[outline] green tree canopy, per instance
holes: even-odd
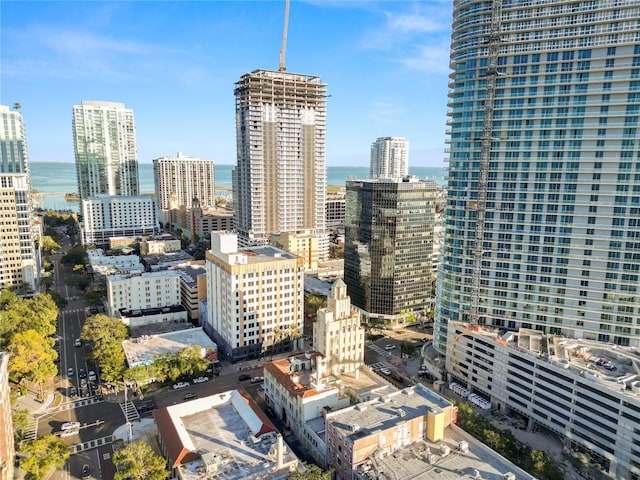
[[[155,453],[149,445],[142,441],[126,444],[123,448],[115,452],[112,458],[114,463],[118,468],[114,476],[114,480],[164,480],[169,477],[169,473],[166,467],[166,461],[160,456]]]
[[[45,251],[50,254],[55,250],[60,250],[61,246],[50,236],[47,235],[43,237],[43,244],[42,246]]]
[[[61,262],[65,265],[69,266],[80,265],[85,265],[88,258],[86,252],[83,247],[79,246],[74,246],[62,257]]]
[[[65,442],[55,435],[49,435],[24,443],[20,452],[23,456],[20,466],[25,471],[31,474],[33,479],[38,480],[43,479],[45,475],[51,467],[62,467],[70,455],[69,447]]]
[[[29,299],[22,299],[17,297],[11,292],[3,291],[0,295],[0,347],[6,346],[14,335],[19,332],[23,332],[27,330],[34,330],[44,337],[52,335],[56,330],[56,322],[59,311],[57,306],[52,297],[49,293],[40,293]]]
[[[7,347],[7,353],[10,355],[9,360],[9,367],[10,375],[18,381],[24,378],[37,383],[41,383],[56,376],[57,370],[54,361],[57,357],[57,353],[52,347],[50,340],[46,339],[35,330],[28,330],[14,334]]]
[[[305,463],[303,466],[304,469],[298,469],[291,472],[287,475],[287,480],[331,480],[331,472],[322,470],[318,465]]]
[[[86,320],[82,329],[80,337],[84,342],[88,344],[90,351],[89,357],[97,364],[100,369],[102,378],[109,382],[114,382],[122,379],[125,368],[125,355],[122,345],[122,341],[126,339],[128,335],[127,327],[118,319],[101,314],[90,317]]]

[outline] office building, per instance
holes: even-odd
[[[121,310],[135,310],[176,306],[181,305],[180,294],[180,275],[174,271],[162,271],[148,273],[125,275],[109,275],[106,280],[107,299],[110,316],[116,317]]]
[[[327,258],[328,242],[325,224],[325,199],[326,183],[325,160],[327,86],[316,76],[277,71],[256,70],[242,76],[235,86],[237,138],[237,164],[233,172],[233,199],[235,216],[234,220],[240,246],[266,244],[270,233],[310,230],[318,239],[321,258]]]
[[[370,171],[370,178],[403,178],[409,174],[408,160],[409,148],[408,142],[405,138],[399,137],[379,137],[371,146]]]
[[[13,428],[12,425],[12,411],[9,382],[8,365],[9,355],[0,351],[0,480],[13,480],[15,456]]]
[[[317,319],[313,326],[313,343],[315,350],[324,356],[326,363],[326,369],[329,374],[335,376],[347,372],[357,372],[364,363],[364,329],[360,324],[360,314],[351,307],[351,300],[347,293],[347,287],[342,279],[338,279],[333,285],[331,292],[327,299],[327,307],[318,310]]]
[[[304,271],[302,259],[285,251],[272,246],[238,248],[238,238],[235,233],[213,232],[211,239],[211,250],[206,253],[207,299],[207,319],[200,318],[205,331],[210,334],[219,347],[222,357],[235,362],[294,349],[303,329]]]
[[[81,200],[82,225],[81,230],[82,245],[93,245],[105,246],[109,244],[109,239],[113,237],[132,237],[140,239],[145,236],[157,235],[159,231],[155,199],[147,196],[121,196],[100,195]]]
[[[431,300],[432,268],[432,252],[437,184],[433,182],[419,180],[415,177],[406,177],[400,180],[384,179],[354,180],[346,182],[346,204],[344,266],[344,278],[352,304],[363,312],[365,316],[379,318],[392,327],[403,321],[408,321],[429,308]]]
[[[73,110],[73,136],[79,200],[99,195],[139,195],[139,177],[135,125],[133,111],[121,103],[98,101],[82,101],[81,105],[74,105]]]
[[[210,160],[204,160],[194,157],[190,157],[179,151],[176,157],[162,157],[153,160],[153,164],[156,199],[163,223],[170,222],[170,210],[190,209],[192,202],[197,199],[201,208],[206,209],[215,207],[215,163]],[[182,229],[182,225],[177,225]]]
[[[328,228],[335,227],[343,227],[345,219],[345,197],[344,193],[337,193],[335,194],[328,194],[325,204],[326,210],[326,224]]]
[[[626,347],[611,348],[608,344],[592,340],[574,339],[556,335],[547,335],[538,330],[526,329],[510,332],[486,326],[473,326],[459,322],[451,322],[448,329],[446,367],[450,373],[452,398],[472,400],[475,405],[488,405],[487,409],[514,411],[528,419],[527,429],[535,424],[541,425],[559,435],[567,446],[589,452],[593,461],[601,465],[605,473],[616,479],[640,479],[640,429],[640,356],[636,348]]]
[[[40,258],[35,239],[39,237],[39,230],[34,219],[25,131],[22,115],[17,111],[11,111],[8,106],[0,106],[0,223],[2,230],[0,237],[0,287],[25,284],[35,290],[39,283]]]
[[[531,328],[547,333],[640,347],[638,292],[640,257],[638,218],[640,211],[640,146],[636,131],[640,113],[640,27],[637,23],[640,7],[637,1],[597,2],[566,2],[494,2],[495,10],[488,3],[455,1],[451,61],[455,69],[450,78],[450,156],[446,229],[438,285],[435,346],[444,353],[448,321],[465,321],[508,329]]]

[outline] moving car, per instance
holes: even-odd
[[[385,375],[391,375],[392,372],[391,371],[389,368],[381,368],[380,371],[382,373]]]
[[[203,383],[208,381],[209,380],[208,377],[198,377],[193,379],[193,383]]]
[[[75,347],[81,347],[82,345],[82,343],[80,339],[78,338],[76,338],[74,342]]]
[[[197,398],[197,394],[193,393],[188,393],[183,396],[184,400],[188,400],[192,399]]]
[[[251,384],[260,383],[264,381],[264,378],[260,376],[256,376],[251,378]]]
[[[66,422],[61,425],[61,430],[66,430],[77,429],[80,427],[80,423],[78,422]]]
[[[250,375],[246,374],[241,374],[238,379],[239,381],[243,381],[250,380],[252,377]]]
[[[82,479],[85,480],[90,478],[90,469],[89,465],[85,464],[82,468]]]
[[[388,351],[392,350],[397,348],[396,345],[388,344],[384,346],[384,349]]]
[[[191,384],[188,382],[179,382],[175,384],[174,383],[173,388],[174,390],[188,387]]]
[[[68,367],[68,376],[71,377],[74,375],[74,370],[71,366],[69,369]]]

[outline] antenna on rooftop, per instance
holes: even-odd
[[[289,14],[290,0],[286,0],[284,22],[284,26],[282,40],[282,47],[279,56],[279,67],[278,71],[282,72],[286,71],[285,63],[286,49],[287,36],[288,26],[288,20]]]

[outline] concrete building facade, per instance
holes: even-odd
[[[437,186],[434,182],[419,180],[415,177],[407,177],[401,180],[384,179],[366,180],[351,180],[346,182],[346,208],[344,262],[344,279],[353,305],[362,311],[366,316],[383,319],[387,323],[394,325],[408,314],[425,311],[430,305],[433,274],[432,257],[436,194]]]
[[[305,271],[316,271],[318,268],[319,246],[318,238],[310,231],[302,231],[300,232],[295,232],[273,233],[269,235],[269,243],[277,247],[295,255],[303,259]]]
[[[365,333],[360,323],[360,315],[357,310],[351,308],[351,299],[347,294],[347,285],[339,278],[334,284],[330,294],[327,299],[327,307],[318,310],[317,319],[313,326],[313,345],[316,351],[323,355],[326,361],[326,369],[329,374],[336,376],[346,372],[357,372],[364,363]]]
[[[174,271],[162,271],[135,275],[108,275],[106,284],[108,308],[110,316],[118,316],[118,312],[122,309],[133,310],[168,307],[181,305],[180,296],[180,275]]]
[[[139,177],[135,125],[133,111],[121,103],[98,101],[84,101],[73,107],[73,120],[72,124],[78,192],[80,200],[100,195],[139,195]]]
[[[326,85],[316,76],[277,71],[257,70],[242,76],[235,86],[236,108],[237,164],[233,172],[233,187],[234,221],[241,246],[266,244],[270,233],[309,230],[318,238],[321,257],[326,259],[328,248],[325,224],[326,160],[325,146],[326,138]]]
[[[302,259],[285,251],[272,246],[238,248],[238,238],[235,233],[212,232],[211,249],[206,255],[207,295],[208,318],[202,320],[205,331],[212,335],[224,357],[234,362],[292,349],[303,330],[304,272]]]
[[[201,325],[200,316],[200,302],[206,299],[207,291],[206,272],[205,261],[192,261],[172,266],[171,270],[177,272],[180,277],[180,292],[181,302],[187,311],[190,321]]]
[[[370,178],[393,178],[397,179],[405,177],[409,174],[408,158],[409,154],[409,143],[404,137],[379,137],[371,146],[370,171]]]
[[[0,105],[0,223],[2,230],[0,237],[0,287],[13,285],[28,284],[33,290],[39,285],[40,256],[35,240],[39,237],[33,212],[33,205],[30,181],[26,139],[23,118],[19,111],[11,111],[8,106]]]
[[[153,198],[146,196],[129,196],[99,195],[81,201],[82,224],[81,235],[83,245],[97,245],[101,246],[108,245],[110,237],[133,237],[140,238],[159,234],[159,227],[156,204]]]
[[[636,349],[625,347],[611,349],[609,345],[601,342],[546,335],[538,330],[521,329],[517,332],[505,332],[494,327],[476,326],[455,322],[448,331],[446,367],[453,382],[464,387],[463,394],[475,393],[490,403],[492,407],[506,412],[515,411],[529,419],[529,428],[535,422],[560,435],[567,446],[579,446],[589,451],[612,479],[640,479],[640,378],[640,357]]]
[[[153,165],[156,199],[163,222],[169,221],[169,211],[178,210],[183,207],[190,208],[194,199],[198,199],[200,206],[205,209],[215,207],[215,163],[211,160],[204,160],[178,152],[176,157],[161,157],[153,160]]]

